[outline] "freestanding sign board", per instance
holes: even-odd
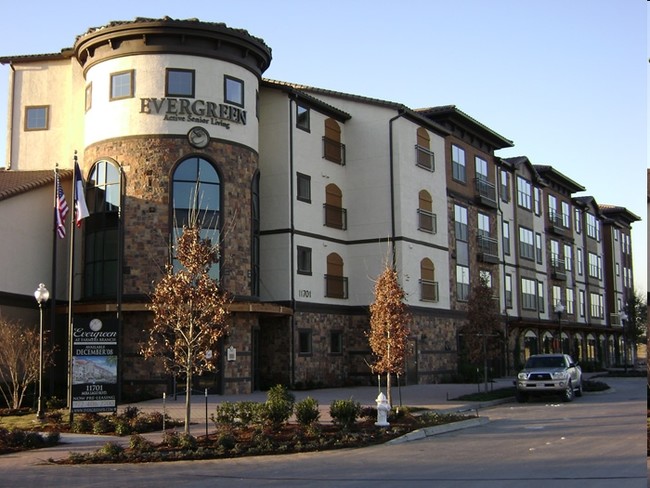
[[[118,319],[110,319],[86,318],[82,317],[74,319],[73,336],[72,377],[72,413],[91,412],[116,412],[117,406],[118,330]]]

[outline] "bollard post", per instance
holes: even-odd
[[[208,437],[208,390],[206,387],[205,392],[205,432],[206,440]]]
[[[166,404],[166,392],[163,392],[163,410],[162,429],[163,433],[165,432]]]

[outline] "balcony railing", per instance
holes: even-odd
[[[436,215],[428,211],[422,209],[418,209],[418,229],[423,231],[428,232],[435,234],[437,231],[437,219]]]
[[[566,280],[566,273],[565,262],[560,256],[554,255],[551,258],[551,272],[554,279],[562,280]]]
[[[421,301],[439,302],[439,293],[438,282],[427,280],[420,279]]]
[[[325,137],[322,138],[323,144],[323,158],[333,162],[341,165],[345,165],[345,145],[337,141]]]
[[[323,204],[324,212],[324,224],[325,226],[344,230],[347,229],[347,210],[343,208],[332,205],[327,204]]]
[[[494,184],[483,178],[475,178],[475,184],[477,199],[481,204],[494,208],[497,208],[496,188]]]
[[[346,277],[324,274],[325,282],[325,297],[335,298],[348,299],[348,278]]]
[[[565,226],[566,220],[566,216],[560,212],[551,209],[549,212],[549,216],[550,230],[558,235],[567,236],[569,232],[569,227]]]
[[[432,172],[435,170],[435,164],[434,153],[429,150],[428,149],[418,145],[415,146],[416,154],[416,165],[425,169]]]
[[[485,262],[492,263],[499,263],[498,248],[498,240],[485,235],[478,235],[477,238],[478,251],[478,255],[481,260]]]

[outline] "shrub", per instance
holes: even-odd
[[[124,410],[121,415],[122,416],[127,419],[132,419],[130,420],[137,418],[140,413],[140,409],[138,407],[132,406],[126,406]]]
[[[197,441],[195,437],[188,433],[182,433],[179,437],[179,448],[186,450],[195,450],[197,447]]]
[[[335,424],[340,426],[345,429],[348,429],[355,423],[361,412],[361,406],[359,402],[356,402],[351,399],[349,400],[334,400],[330,406],[330,414]]]
[[[168,430],[163,433],[162,439],[162,443],[172,448],[180,446],[180,437],[178,432],[174,430]]]
[[[307,397],[295,405],[295,412],[296,418],[299,424],[304,427],[307,427],[319,420],[320,414],[318,401],[310,397]]]
[[[139,434],[134,434],[130,437],[129,446],[132,450],[139,452],[150,452],[154,450],[154,444]]]
[[[132,429],[130,423],[127,419],[121,418],[114,418],[114,430],[116,434],[120,436],[124,436],[128,435],[132,433]]]
[[[71,426],[71,430],[76,433],[87,433],[91,432],[93,427],[94,421],[87,416],[83,415],[79,415],[74,418]]]
[[[267,395],[267,400],[264,404],[263,409],[263,418],[266,423],[276,429],[288,421],[292,414],[295,400],[294,395],[289,392],[283,385],[276,385],[270,389]]]
[[[66,404],[66,400],[60,399],[55,396],[52,397],[46,400],[46,409],[49,411],[54,410],[61,409],[65,408]]]
[[[107,418],[103,417],[95,421],[93,425],[92,430],[94,434],[104,434],[111,431],[112,427],[110,422]]]
[[[236,441],[235,437],[227,433],[225,433],[220,435],[217,441],[218,445],[227,451],[231,450],[235,447],[236,443]]]
[[[99,455],[111,458],[118,458],[124,453],[124,448],[118,444],[114,442],[108,442],[101,447],[97,452]]]

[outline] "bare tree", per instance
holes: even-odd
[[[0,371],[0,390],[8,407],[15,410],[20,409],[29,386],[39,379],[39,331],[22,323],[8,320],[0,317]],[[44,366],[53,364],[53,349],[44,347],[43,360]]]
[[[398,282],[396,270],[386,265],[384,270],[377,280],[374,289],[375,301],[370,306],[370,330],[367,334],[369,343],[376,361],[371,365],[374,374],[387,374],[387,398],[389,405],[392,405],[391,384],[391,374],[402,374],[404,370],[404,361],[409,331],[408,326],[411,318],[407,306],[403,301],[405,294]]]
[[[228,294],[221,289],[218,282],[209,275],[210,268],[218,260],[218,251],[209,241],[200,237],[200,227],[196,224],[185,226],[176,246],[176,257],[184,268],[176,271],[168,264],[164,277],[156,284],[151,300],[150,309],[154,315],[153,325],[149,332],[148,342],[143,346],[141,351],[145,358],[160,358],[168,372],[186,374],[186,388],[185,432],[189,432],[192,384],[193,375],[216,370],[218,353],[217,348],[218,341],[225,335],[227,327],[226,320],[228,313],[227,307],[231,300]]]
[[[498,312],[498,302],[495,298],[493,291],[487,280],[481,277],[476,285],[472,288],[468,301],[467,323],[461,329],[468,359],[471,363],[478,364],[483,363],[485,389],[487,393],[488,385],[488,360],[499,357],[500,352],[498,339],[501,332],[501,322]]]

